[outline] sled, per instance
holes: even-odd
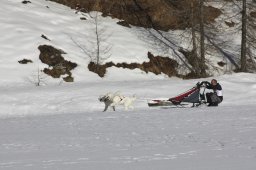
[[[159,106],[173,106],[173,103],[167,99],[155,99],[148,101],[148,106],[152,107]]]
[[[175,106],[179,107],[179,106],[183,107],[186,105],[192,104],[192,107],[198,106],[204,103],[206,103],[205,98],[205,87],[203,81],[202,83],[198,82],[195,86],[187,91],[176,96],[171,98],[153,99],[147,102],[149,107],[169,106]]]
[[[155,99],[148,101],[148,105],[149,107],[153,107],[158,108],[158,107],[165,108],[180,107],[184,108],[185,107],[189,107],[189,104],[185,103],[181,103],[178,105],[176,105],[171,102],[167,100],[164,100]]]

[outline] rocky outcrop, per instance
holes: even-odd
[[[19,60],[18,63],[23,64],[33,63],[33,61],[29,59],[21,59],[23,60]]]
[[[40,51],[39,59],[44,63],[48,65],[50,67],[48,68],[44,68],[43,72],[53,77],[54,78],[60,78],[61,75],[68,75],[62,79],[65,81],[68,82],[73,82],[74,79],[73,79],[71,71],[72,70],[76,67],[77,67],[77,64],[70,61],[65,60],[62,54],[66,54],[64,51],[60,50],[48,45],[40,45],[38,48]]]
[[[94,72],[100,76],[100,77],[104,77],[107,71],[107,68],[112,67],[122,68],[135,69],[137,68],[148,73],[150,72],[155,74],[158,75],[163,73],[170,77],[175,76],[177,76],[178,73],[177,72],[178,63],[174,60],[171,59],[167,57],[155,56],[149,52],[148,54],[149,62],[143,62],[142,64],[136,63],[129,63],[131,64],[125,63],[118,63],[116,64],[112,62],[109,62],[103,65],[96,65],[96,64],[92,62],[88,65],[88,69],[93,72]]]
[[[23,0],[22,3],[25,4],[31,3],[31,1]]]
[[[256,18],[256,11],[254,11],[250,13],[250,16],[254,18]]]
[[[172,29],[184,29],[190,26],[189,18],[191,14],[188,10],[190,6],[190,1],[180,1],[158,0],[97,0],[51,0],[77,9],[85,12],[95,10],[100,11],[104,14],[102,15],[111,16],[125,21],[126,25],[129,24],[137,26],[148,27],[154,27],[155,29],[162,30],[166,31]],[[205,18],[206,22],[213,22],[215,18],[221,14],[220,10],[213,7],[205,7]]]

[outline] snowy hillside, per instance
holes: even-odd
[[[100,78],[95,74],[88,71],[87,66],[90,60],[76,44],[85,45],[91,44],[86,40],[91,36],[92,19],[80,20],[80,17],[88,17],[74,11],[69,8],[52,2],[41,0],[30,0],[32,3],[24,4],[19,0],[6,0],[1,3],[0,13],[1,31],[0,63],[0,170],[39,170],[43,169],[56,170],[85,170],[166,170],[170,169],[185,170],[256,170],[256,164],[256,75],[247,73],[229,74],[215,77],[223,87],[224,101],[217,107],[209,107],[205,105],[195,108],[150,108],[146,105],[148,100],[159,97],[166,98],[172,97],[192,87],[199,81],[210,81],[212,77],[206,79],[184,80],[177,78],[168,78],[163,75],[146,74],[139,70],[132,70],[109,68],[108,73],[104,79]],[[148,50],[158,55],[159,52],[140,38],[136,29],[130,29],[116,24],[117,20],[108,17],[100,19],[111,36],[108,40],[112,47],[111,61],[142,62],[146,60]],[[65,51],[65,59],[78,63],[78,67],[71,71],[75,79],[75,83],[66,83],[61,80],[43,76],[42,86],[35,86],[38,70],[48,66],[40,62],[38,58],[39,54],[38,46],[44,44],[52,45]],[[118,106],[115,112],[111,110],[103,113],[104,104],[98,101],[98,97],[106,93],[118,91],[127,96],[137,95],[133,110],[124,111],[123,106]],[[22,65],[17,62],[24,58],[31,59],[33,63]],[[42,34],[48,37],[51,41],[41,38]]]
[[[91,60],[89,54],[83,51],[89,51],[95,48],[95,35],[93,14],[81,13],[62,5],[50,1],[38,0],[32,0],[25,4],[18,0],[8,0],[2,3],[0,20],[2,25],[0,31],[2,34],[0,50],[1,51],[0,64],[0,75],[5,79],[0,80],[1,85],[8,84],[16,83],[20,84],[29,83],[37,73],[37,71],[49,67],[39,60],[39,53],[38,46],[47,44],[68,53],[64,55],[65,59],[79,64],[72,73],[76,82],[88,80],[88,76],[92,79],[99,79],[96,74],[89,72],[87,66]],[[128,63],[142,63],[149,60],[147,54],[149,51],[154,55],[168,56],[180,62],[171,49],[166,49],[153,40],[148,38],[148,34],[142,29],[134,27],[128,28],[117,24],[118,20],[110,17],[101,17],[99,14],[99,27],[104,30],[102,32],[104,41],[103,43],[108,45],[111,49],[106,56],[111,56],[101,61],[103,63],[111,61],[115,63],[125,62]],[[220,75],[231,69],[229,64],[222,68],[217,65],[217,62],[222,61],[225,63],[229,63],[223,56],[215,51],[211,51],[207,56],[208,63],[212,74]],[[189,43],[185,37],[189,35],[179,30],[172,32],[168,35],[175,45],[173,48],[178,51],[178,47],[191,48]],[[222,25],[223,28],[228,30],[228,32],[220,33],[219,37],[229,40],[229,47],[226,51],[238,51],[238,47],[236,38],[239,38],[239,34],[233,32],[233,28],[228,29],[226,25]],[[228,18],[231,13],[228,9],[223,9],[228,13],[218,19],[216,24],[222,23],[225,17]],[[17,62],[23,59],[31,59],[33,63],[22,65]],[[136,75],[143,73],[138,69],[129,73]],[[182,73],[187,72],[182,65],[178,71]],[[50,80],[46,81],[58,83],[63,79]],[[108,70],[106,77],[111,76],[111,69]],[[217,4],[211,3],[208,5],[219,7]],[[120,73],[124,69],[115,69]],[[42,36],[46,36],[49,40],[42,38]],[[123,78],[114,76],[118,79]],[[126,70],[125,72],[120,75],[126,74]]]
[[[73,72],[76,81],[88,80],[87,76],[98,78],[95,74],[88,71],[87,66],[91,59],[78,47],[80,46],[86,49],[92,48],[92,44],[90,43],[94,38],[93,21],[88,14],[85,16],[80,13],[76,14],[75,11],[67,7],[49,1],[39,0],[32,0],[31,3],[24,4],[19,0],[8,0],[2,3],[0,20],[2,25],[0,29],[2,36],[0,43],[1,44],[0,49],[1,53],[0,62],[0,72],[2,79],[0,80],[2,85],[15,83],[22,84],[27,83],[26,79],[30,79],[36,74],[38,69],[42,70],[44,68],[48,66],[40,62],[39,57],[38,45],[49,44],[66,52],[65,59],[78,63],[78,67]],[[104,27],[104,33],[109,37],[105,40],[112,46],[110,54],[112,56],[104,62],[110,61],[119,62],[136,62],[140,63],[147,60],[147,51],[155,52],[151,50],[145,42],[141,41],[133,31],[128,28],[116,24],[117,20],[108,17],[102,18],[102,17],[98,19],[102,27]],[[24,59],[31,59],[34,63],[23,65],[18,63],[18,61]],[[44,35],[52,41],[49,41],[40,36]],[[87,18],[87,20],[80,20],[81,16]],[[57,82],[61,80],[58,78]]]

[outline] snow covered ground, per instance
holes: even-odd
[[[108,169],[119,170],[123,169],[142,170],[156,169],[163,170],[169,169],[196,170],[239,170],[243,169],[252,170],[256,169],[256,105],[256,76],[252,74],[236,74],[217,77],[224,90],[224,101],[219,107],[179,108],[148,108],[147,99],[158,97],[171,97],[193,86],[198,80],[187,80],[171,79],[139,81],[135,79],[126,81],[104,81],[56,86],[1,88],[0,131],[0,169],[17,169],[21,170],[36,169],[88,169],[93,170]],[[102,112],[104,105],[97,100],[99,95],[115,90],[119,90],[126,95],[136,94],[138,98],[134,110],[125,111],[122,106],[118,107],[116,112],[112,111]]]
[[[219,108],[191,109],[177,109],[155,110],[145,109],[145,111],[123,112],[118,111],[109,113],[95,112],[87,112],[74,114],[17,118],[7,119],[0,120],[0,132],[1,136],[0,143],[0,169],[26,170],[43,169],[81,169],[99,170],[103,169],[124,170],[153,170],[157,169],[162,170],[170,169],[189,170],[242,170],[240,169],[252,170],[256,169],[255,160],[256,139],[255,134],[256,123],[255,107],[224,106]],[[241,113],[234,111],[238,109]]]
[[[160,97],[168,98],[176,95],[194,86],[198,82],[206,79],[190,80],[183,80],[176,78],[167,78],[163,75],[158,76],[143,73],[139,70],[132,70],[110,68],[105,78],[103,80],[87,70],[88,58],[71,40],[70,36],[82,44],[86,44],[84,37],[88,37],[91,33],[82,30],[90,30],[91,25],[80,20],[80,16],[67,7],[43,0],[31,0],[31,4],[22,4],[20,0],[6,0],[1,3],[0,13],[1,31],[2,36],[0,40],[0,99],[0,169],[7,170],[39,170],[43,169],[62,170],[80,169],[97,170],[165,170],[169,169],[186,170],[256,170],[256,164],[256,98],[256,74],[233,74],[216,77],[224,88],[224,100],[219,107],[179,108],[149,108],[146,103],[150,99]],[[62,49],[67,52],[66,58],[79,63],[78,67],[72,72],[75,78],[75,82],[70,84],[49,78],[45,79],[46,85],[37,87],[32,83],[37,70],[46,66],[38,61],[39,52],[36,47],[43,44],[50,44]],[[145,61],[149,47],[136,37],[132,31],[115,24],[116,20],[105,18],[103,23],[111,25],[112,33],[111,38],[115,40],[112,57],[114,62],[125,61]],[[117,111],[102,112],[104,105],[98,101],[98,97],[103,94],[117,91],[129,96],[136,94],[137,98],[134,110],[124,111],[123,106],[117,107]],[[24,58],[32,59],[34,64],[20,65],[17,61]],[[42,33],[50,38],[51,42],[41,38]],[[120,38],[121,33],[126,38]]]

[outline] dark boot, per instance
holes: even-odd
[[[209,106],[218,106],[218,103],[209,103],[208,107]]]

